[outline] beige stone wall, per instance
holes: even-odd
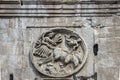
[[[76,78],[80,76],[84,76],[88,77],[94,75],[95,72],[97,72],[97,79],[100,80],[119,80],[120,76],[120,47],[120,17],[114,14],[113,13],[111,17],[80,17],[81,16],[85,14],[70,14],[70,16],[79,16],[79,17],[27,17],[18,17],[21,16],[27,15],[25,14],[9,14],[9,13],[14,12],[17,13],[26,12],[24,13],[30,12],[28,13],[35,12],[58,12],[62,13],[67,12],[75,12],[73,13],[82,12],[90,12],[90,10],[83,10],[77,9],[71,11],[65,10],[33,10],[35,11],[29,10],[10,10],[0,9],[0,13],[6,13],[8,12],[8,14],[4,14],[0,14],[0,62],[0,80],[9,80],[10,78],[10,74],[13,74],[14,78],[14,80],[36,80],[35,78],[42,80],[40,75],[33,67],[30,61],[29,56],[29,55],[33,42],[35,42],[42,33],[54,28],[63,28],[66,26],[68,26],[67,30],[68,29],[75,31],[84,38],[88,46],[89,54],[87,62],[85,66],[82,71],[78,74],[77,73]],[[113,5],[105,4],[101,6],[102,5],[50,5],[23,5],[21,6],[20,4],[10,5],[0,4],[0,8],[48,8],[50,7],[55,8],[88,8],[115,7],[119,7],[119,5]],[[93,47],[96,42],[98,45],[98,55],[94,57],[93,48]],[[35,15],[40,16],[56,16],[56,14],[33,14],[33,16]],[[110,12],[119,11],[119,9],[107,10],[106,8],[104,11]],[[81,26],[78,28],[73,28],[69,26]],[[13,16],[17,16],[17,17],[8,17],[9,15]],[[87,80],[96,80],[91,78]],[[32,14],[27,14],[29,16],[32,16]],[[99,10],[91,10],[92,11],[99,11]],[[59,15],[63,16],[63,13]],[[105,27],[101,28],[101,25]],[[104,10],[100,10],[102,12]],[[53,26],[52,28],[50,27]],[[80,27],[83,26],[85,27]],[[40,28],[35,28],[38,27]]]
[[[119,31],[120,23],[119,25],[119,20],[120,18],[118,17],[113,17],[109,18],[97,18],[99,24],[102,20],[103,21],[102,23],[107,26],[103,27],[105,28],[97,29],[97,32],[99,32],[97,37],[98,37],[99,50],[98,52],[97,63],[98,79],[101,80],[101,79],[104,80],[119,80],[119,75],[120,71],[119,73],[120,64],[119,60],[120,56],[119,51],[120,48],[119,33],[120,35]]]

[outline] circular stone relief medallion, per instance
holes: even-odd
[[[71,75],[79,71],[83,66],[87,58],[87,50],[86,45],[84,41],[79,35],[74,32],[70,30],[64,29],[54,29],[52,30],[42,34],[35,44],[34,45],[32,51],[30,55],[31,60],[35,68],[41,73],[48,76],[53,77],[66,77]]]

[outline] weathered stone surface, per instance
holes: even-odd
[[[119,39],[119,38],[99,38],[99,53],[119,53],[119,47],[120,49],[119,42],[120,44]]]
[[[13,28],[15,29],[9,28],[5,29],[1,29],[0,37],[1,35],[0,40],[0,41],[5,42],[10,42],[19,41],[23,41],[23,30],[21,29],[17,29]]]
[[[0,53],[1,51],[0,55],[22,55],[24,50],[23,42],[21,41],[17,41],[13,42],[0,42],[0,46],[1,44],[0,49]]]
[[[105,27],[98,30],[98,37],[101,38],[112,38],[110,37],[114,38],[115,36],[115,28],[117,27],[113,26],[111,27]]]
[[[107,68],[103,68],[99,67],[98,70],[98,80],[102,80],[100,79],[105,80],[119,80],[119,69],[116,67]]]
[[[9,80],[10,73],[11,74],[15,75],[14,76],[14,79],[19,80],[21,80],[21,76],[22,72],[21,74],[22,68],[22,57],[21,56],[11,55],[2,55],[0,61],[1,59],[1,71],[2,69],[1,74],[1,80]]]
[[[97,59],[97,66],[100,67],[106,68],[113,67],[118,67],[119,68],[120,67],[120,63],[119,59],[120,55],[119,53],[99,53],[99,57]]]
[[[101,17],[95,18],[97,17],[93,18],[92,17],[93,25],[101,24],[107,27],[108,25],[108,27],[119,26],[120,24],[119,22],[120,18],[119,16],[115,16],[111,17]]]
[[[77,78],[81,76],[88,77],[92,75],[93,75],[96,71],[98,76],[98,80],[118,80],[118,76],[120,78],[120,49],[120,17],[116,15],[114,15],[111,17],[92,17],[94,18],[88,17],[81,17],[81,16],[85,14],[71,14],[74,15],[78,15],[79,17],[58,17],[46,18],[48,17],[40,18],[26,18],[28,17],[22,18],[15,17],[13,18],[0,18],[0,80],[9,80],[10,73],[11,74],[13,74],[14,78],[14,80],[37,80],[37,78],[41,80],[41,74],[35,69],[34,68],[30,61],[29,56],[33,42],[37,42],[36,41],[42,33],[46,32],[52,29],[59,28],[64,28],[60,26],[68,26],[67,29],[69,29],[75,31],[75,32],[83,37],[88,47],[88,51],[89,53],[88,57],[87,62],[84,67],[75,77],[77,77]],[[96,11],[105,12],[109,11],[110,12],[119,11],[119,9],[103,9],[99,10],[95,9],[83,10],[81,8],[112,8],[120,6],[118,4],[112,5],[107,4],[99,5],[93,5],[95,4],[89,5],[39,5],[9,5],[11,4],[5,5],[1,4],[0,7],[3,8],[61,8],[60,10],[31,10],[0,10],[0,14],[2,12],[16,12],[14,13],[23,12],[52,12],[57,12],[61,13],[68,12],[73,12],[77,13],[82,12],[92,12]],[[98,42],[98,54],[95,58],[93,51],[93,45]],[[69,10],[63,10],[62,8],[79,8],[71,11]],[[101,25],[105,27],[99,28],[94,28],[91,26],[99,26],[97,25]],[[69,26],[81,26],[78,28],[70,28]],[[44,16],[50,16],[50,14],[41,14]],[[95,79],[89,78],[89,80],[93,80]],[[52,17],[56,14],[51,14]],[[40,14],[33,14],[36,15],[42,15]],[[31,28],[27,28],[31,26],[33,26]],[[1,0],[4,1],[6,0]],[[52,28],[50,27],[53,26]],[[38,28],[35,27],[40,27]]]
[[[115,37],[120,37],[120,26],[116,26],[115,31]]]

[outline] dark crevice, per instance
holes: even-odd
[[[13,80],[13,74],[10,74],[10,76],[9,80]]]
[[[95,79],[93,80],[97,80],[97,72],[95,73],[93,78]]]
[[[93,49],[94,55],[97,56],[98,54],[98,44],[94,44]]]
[[[20,1],[21,6],[23,6],[23,1],[21,0]]]

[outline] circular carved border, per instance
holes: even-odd
[[[34,59],[33,55],[34,57],[33,53],[33,49],[34,51],[35,44],[33,44],[30,55],[30,60],[31,58],[32,63],[37,70],[41,73],[47,76],[52,77],[57,77],[55,78],[59,77],[63,78],[61,77],[67,77],[72,75],[73,74],[77,73],[78,72],[83,68],[88,56],[88,50],[86,49],[88,49],[84,39],[79,35],[73,31],[72,30],[64,29],[53,29],[48,32],[50,32],[54,31],[53,32],[55,31],[56,33],[56,31],[63,32],[67,33],[68,32],[75,34],[76,34],[81,38],[82,44],[81,46],[83,50],[84,56],[81,64],[72,72],[68,74],[64,75],[55,75],[57,76],[53,75],[47,74],[40,70],[39,65],[36,65],[35,60],[32,59]],[[47,31],[45,34],[48,33]]]

